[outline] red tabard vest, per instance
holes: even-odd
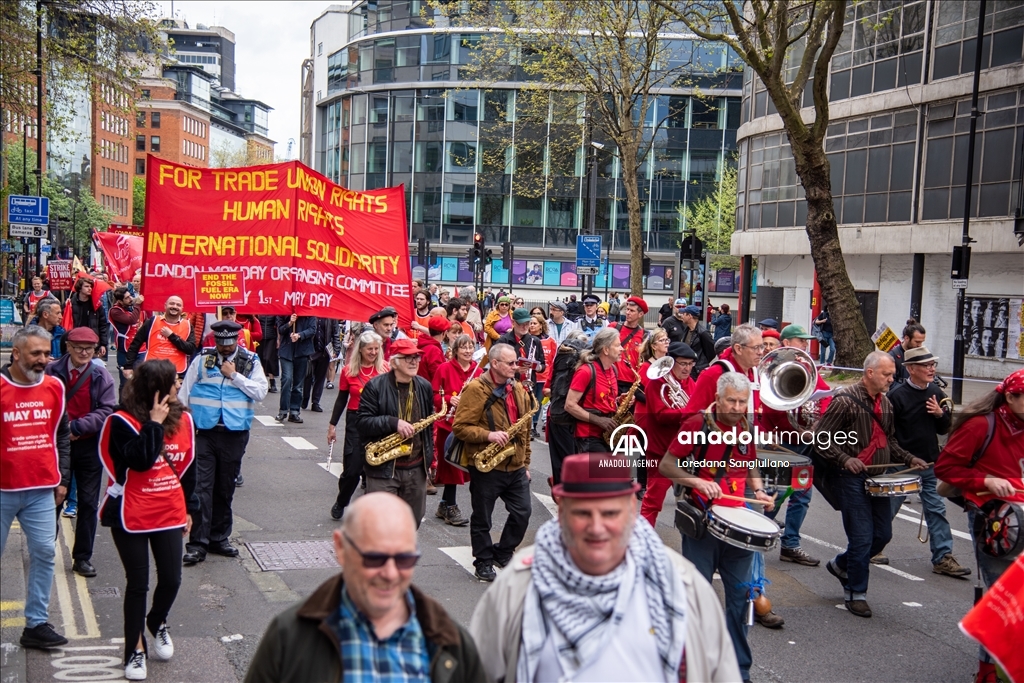
[[[65,409],[64,385],[54,377],[45,375],[35,384],[23,387],[0,374],[0,461],[0,491],[17,491],[56,487],[61,481],[56,434]]]
[[[166,359],[174,364],[178,373],[186,372],[188,359],[186,355],[171,343],[170,339],[164,337],[160,334],[160,330],[166,327],[183,339],[188,339],[191,334],[191,327],[187,319],[183,317],[177,324],[168,324],[161,315],[153,319],[147,342],[148,350],[146,360]]]
[[[165,435],[164,447],[167,457],[173,464],[176,471],[172,471],[164,457],[159,457],[150,469],[144,472],[127,469],[122,487],[121,521],[124,529],[132,533],[144,533],[184,527],[187,521],[187,510],[184,495],[179,479],[192,464],[194,459],[194,425],[190,414],[184,413],[177,432],[174,436]],[[133,417],[124,411],[117,411],[106,419],[100,438],[100,458],[108,476],[107,489],[100,507],[100,515],[112,496],[111,488],[117,488],[116,470],[110,449],[110,425],[112,420],[120,419],[126,422],[137,435],[141,431],[141,424]]]

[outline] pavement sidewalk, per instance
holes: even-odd
[[[0,646],[0,683],[25,683],[27,679],[27,662],[25,650],[18,644],[24,625],[24,603],[26,592],[25,578],[26,574],[27,550],[25,540],[19,524],[15,521],[9,533],[0,564]]]

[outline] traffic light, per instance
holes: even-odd
[[[513,243],[510,241],[505,241],[502,246],[502,259],[504,268],[507,270],[511,269],[511,265],[513,258]]]
[[[418,239],[418,263],[422,265],[425,264],[428,257],[429,246],[427,242],[426,238],[422,237]]]
[[[492,249],[484,249],[484,261],[485,265],[491,265],[493,261],[492,253]]]
[[[642,275],[646,277],[650,277],[651,267],[651,258],[647,256],[642,256]]]
[[[470,251],[470,263],[474,266],[483,262],[487,254],[486,253],[484,238],[483,233],[474,233],[474,241]]]

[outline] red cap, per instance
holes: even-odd
[[[450,328],[452,324],[447,318],[437,315],[439,316],[432,316],[429,318],[427,326],[431,335],[434,335],[443,332],[447,332]]]
[[[98,335],[89,327],[76,327],[66,333],[64,339],[69,343],[92,344],[94,345],[99,343]]]
[[[649,307],[647,303],[643,298],[632,296],[627,299],[625,303],[632,303],[638,306],[641,311],[645,314],[647,314],[649,310]]]
[[[565,458],[562,465],[561,482],[552,488],[552,495],[556,497],[588,499],[609,498],[632,495],[641,488],[639,484],[632,481],[630,468],[624,464],[618,464],[621,458],[614,458],[608,453],[574,454]]]
[[[392,357],[397,356],[421,355],[421,351],[416,342],[410,339],[400,339],[393,341],[390,347]]]
[[[773,329],[765,329],[761,331],[762,337],[769,337],[781,340],[781,335],[777,330]]]

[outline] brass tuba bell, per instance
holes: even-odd
[[[808,401],[815,392],[818,374],[813,360],[808,353],[793,347],[781,347],[765,355],[758,365],[756,373],[760,387],[761,402],[770,408],[780,411],[787,412],[798,408]]]

